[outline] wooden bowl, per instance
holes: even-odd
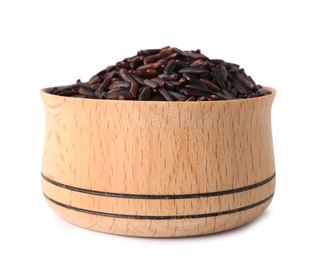
[[[267,208],[273,197],[275,186],[275,169],[271,123],[271,109],[276,90],[268,88],[273,94],[257,98],[227,101],[189,102],[125,101],[100,100],[63,97],[47,93],[49,89],[40,90],[46,114],[45,138],[42,171],[42,186],[44,197],[55,212],[64,219],[79,226],[98,231],[131,236],[152,237],[177,237],[203,235],[232,229],[249,222],[254,219]]]

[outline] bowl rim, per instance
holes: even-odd
[[[40,94],[42,95],[46,95],[54,97],[63,99],[72,100],[78,100],[88,102],[93,102],[120,103],[143,103],[147,104],[151,103],[168,104],[195,104],[204,103],[208,104],[217,103],[221,104],[222,103],[242,102],[247,102],[255,100],[260,100],[268,98],[274,98],[277,92],[277,90],[271,87],[260,85],[264,88],[272,92],[270,93],[272,94],[250,98],[241,99],[223,100],[201,101],[192,101],[188,102],[184,101],[163,101],[141,100],[118,100],[100,99],[86,98],[76,97],[62,96],[49,93],[50,90],[57,87],[65,87],[65,85],[60,86],[50,87],[40,89]]]

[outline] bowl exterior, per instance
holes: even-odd
[[[240,226],[251,221],[267,208],[273,197],[275,186],[275,168],[272,139],[271,118],[271,108],[276,91],[270,88],[272,95],[244,100],[203,102],[182,102],[118,101],[73,98],[56,96],[48,93],[46,89],[42,90],[41,94],[46,114],[45,139],[42,164],[42,186],[44,197],[56,213],[66,220],[79,226],[103,232],[133,236],[158,237],[171,237],[192,236],[220,232]]]

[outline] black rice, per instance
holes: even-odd
[[[243,68],[236,64],[225,61],[221,59],[210,59],[198,49],[194,51],[183,51],[174,47],[169,46],[159,49],[148,49],[138,51],[136,55],[124,59],[118,62],[114,65],[108,66],[94,75],[86,82],[82,82],[78,79],[75,84],[59,87],[51,88],[50,93],[56,95],[78,98],[103,99],[130,100],[173,101],[213,101],[224,100],[243,99],[259,97],[271,94],[271,92],[260,85],[256,84],[252,78],[246,74]]]

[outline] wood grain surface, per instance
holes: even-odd
[[[205,102],[177,102],[121,101],[82,99],[56,96],[47,93],[47,89],[42,89],[41,94],[46,114],[45,137],[42,170],[42,187],[45,198],[56,213],[71,223],[87,228],[99,231],[132,236],[163,237],[192,236],[218,232],[234,228],[246,223],[257,217],[271,202],[275,186],[275,166],[273,150],[271,120],[271,108],[276,91],[271,88],[272,94],[264,97],[242,100]]]

